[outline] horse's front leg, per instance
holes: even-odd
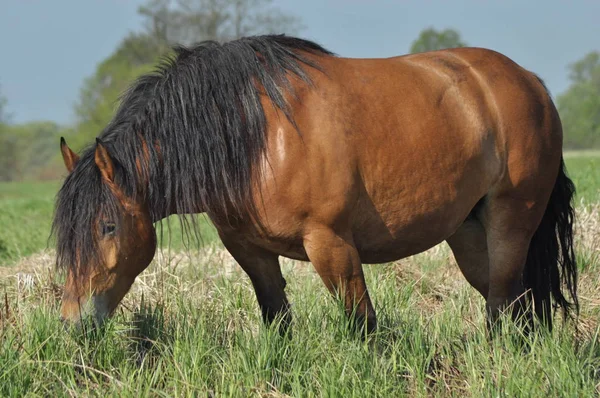
[[[271,324],[277,317],[281,317],[280,331],[283,335],[286,332],[291,321],[291,314],[289,310],[289,304],[284,290],[286,283],[282,275],[280,266],[277,255],[254,245],[239,239],[238,237],[231,237],[221,234],[221,238],[226,248],[249,276],[254,288],[257,299],[262,313],[263,319],[266,324]]]
[[[367,332],[373,332],[376,328],[376,315],[369,297],[358,252],[352,240],[351,233],[343,234],[337,234],[331,229],[324,227],[318,227],[311,230],[304,238],[304,248],[311,262],[331,293],[339,295],[343,298],[346,312],[348,316],[353,316],[360,331],[366,325]]]

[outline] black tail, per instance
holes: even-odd
[[[540,320],[552,330],[552,300],[555,308],[561,307],[566,318],[574,309],[577,314],[579,310],[577,294],[577,267],[573,244],[573,225],[575,213],[571,203],[575,192],[575,186],[566,174],[564,161],[561,157],[560,170],[542,220],[530,243],[526,266],[524,271],[523,280],[525,289],[531,289],[536,314]]]

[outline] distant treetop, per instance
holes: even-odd
[[[464,47],[468,45],[462,39],[459,32],[453,29],[437,30],[433,28],[428,28],[420,32],[419,37],[411,44],[410,53],[417,53],[444,49],[449,48]]]
[[[569,76],[571,84],[567,91],[558,96],[557,103],[564,130],[564,146],[571,149],[579,149],[600,148],[600,52],[592,51],[576,62],[569,66],[570,71]]]

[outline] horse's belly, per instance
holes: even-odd
[[[397,213],[385,214],[372,214],[367,217],[367,212],[362,212],[365,220],[353,229],[353,237],[362,263],[371,264],[390,262],[422,252],[442,242],[455,232],[469,213],[468,206],[453,206],[452,210],[442,208],[425,215],[421,215],[417,217],[398,218]],[[249,238],[257,245],[285,257],[302,261],[309,261],[301,239],[278,239],[274,237],[266,240],[264,236],[256,239]]]
[[[383,233],[376,236],[372,235],[367,237],[360,236],[356,238],[356,245],[362,262],[370,264],[390,262],[405,258],[423,252],[441,242],[448,237],[441,234],[434,236],[430,236],[425,239],[415,240],[405,237],[387,235]]]
[[[454,233],[464,221],[477,201],[466,197],[461,200],[456,200],[445,203],[431,203],[430,209],[424,209],[422,204],[416,205],[398,204],[397,208],[387,208],[378,211],[372,205],[358,210],[361,216],[357,218],[353,232],[354,241],[363,263],[380,263],[393,261],[422,252],[442,242]]]

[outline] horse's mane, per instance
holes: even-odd
[[[305,40],[281,35],[248,37],[222,44],[212,41],[203,42],[192,48],[176,47],[172,57],[164,61],[155,72],[140,77],[124,95],[115,116],[99,137],[115,164],[117,184],[127,195],[138,198],[141,194],[148,205],[154,221],[172,213],[207,212],[211,218],[231,222],[256,214],[252,180],[260,171],[258,165],[266,144],[266,119],[260,100],[262,93],[292,121],[285,94],[293,94],[289,73],[310,84],[302,65],[319,68],[306,54],[332,54],[318,44]],[[94,162],[95,143],[83,151],[79,162],[58,193],[52,230],[57,240],[57,266],[63,267],[87,264],[97,252],[97,243],[92,232],[99,212],[106,218],[118,224],[121,211],[107,184],[102,183],[99,171]]]

